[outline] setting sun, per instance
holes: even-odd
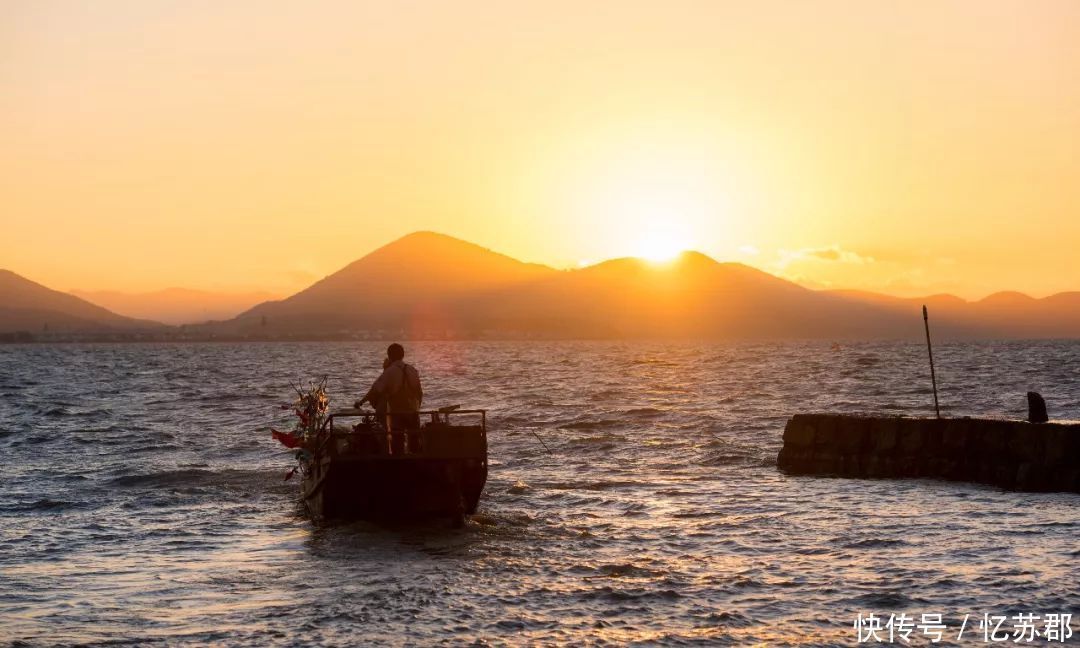
[[[688,242],[669,232],[650,232],[647,236],[643,236],[634,255],[651,262],[658,263],[668,262],[674,259],[682,252],[689,248]]]

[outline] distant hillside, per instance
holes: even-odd
[[[75,296],[125,316],[156,321],[174,325],[200,323],[212,320],[225,320],[230,319],[258,304],[276,298],[273,294],[265,292],[233,293],[224,293],[178,288],[169,288],[164,290],[142,293],[128,293],[113,291],[71,291]]]
[[[581,269],[564,271],[528,264],[449,236],[425,232],[408,235],[369,254],[290,298],[258,305],[233,320],[208,327],[214,334],[265,337],[333,337],[380,331],[393,336],[436,337],[602,337],[804,338],[913,337],[920,333],[921,320],[908,314],[899,317],[894,308],[857,298],[813,291],[741,264],[719,263],[700,253],[685,253],[669,264],[656,264],[632,258],[616,259]],[[977,335],[962,323],[943,323],[952,334]]]
[[[154,339],[199,340],[205,339],[522,338],[875,339],[917,339],[923,335],[921,305],[929,306],[936,338],[1080,338],[1080,291],[1038,299],[1017,293],[999,293],[973,303],[947,294],[912,300],[859,291],[814,291],[740,263],[721,263],[697,252],[686,252],[670,263],[658,264],[634,258],[615,259],[584,268],[563,271],[524,262],[446,235],[419,231],[389,243],[286,299],[259,303],[230,319],[173,327],[124,317],[69,294],[57,292],[6,271],[0,271],[0,335],[25,330],[41,340],[61,332],[86,333],[85,339],[117,331],[144,331]],[[194,304],[202,302],[212,318],[206,293],[163,291],[139,298],[164,312],[171,301],[177,308],[174,322],[189,319]]]
[[[442,328],[438,318],[456,313],[454,305],[475,295],[526,284],[559,272],[546,266],[524,263],[473,244],[440,234],[418,231],[376,250],[287,299],[260,304],[227,323],[224,330],[257,332],[263,329],[264,316],[273,331],[288,333],[313,333],[321,335],[344,330],[399,328],[414,324],[435,329]],[[455,314],[447,324],[457,324]]]
[[[595,336],[636,337],[770,338],[793,337],[893,337],[909,335],[911,324],[872,305],[816,292],[741,264],[717,262],[701,253],[687,252],[669,264],[656,264],[633,258],[618,259],[561,274],[518,289],[489,294],[469,302],[465,312],[473,315],[474,324],[495,323],[497,328],[526,331],[541,327],[551,332],[581,331]]]
[[[164,329],[160,323],[124,317],[72,295],[51,289],[6,270],[0,270],[0,334],[24,331],[36,334],[44,332],[57,333],[73,333],[150,331]]]
[[[920,298],[902,298],[857,291],[833,291],[831,294],[875,305],[900,314],[919,313],[922,305],[927,305],[934,318],[974,332],[981,337],[1006,338],[1080,338],[1080,292],[1066,292],[1039,299],[1017,292],[998,292],[978,301],[969,301],[950,295],[937,295]]]

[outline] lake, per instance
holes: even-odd
[[[488,408],[491,470],[478,515],[459,531],[444,524],[387,526],[359,523],[313,528],[298,506],[298,480],[282,481],[294,462],[290,453],[270,438],[270,425],[289,428],[290,382],[327,376],[332,405],[350,405],[377,375],[386,344],[338,343],[15,345],[0,347],[0,445],[4,493],[0,501],[0,641],[26,644],[135,643],[250,645],[605,643],[740,645],[854,644],[857,614],[941,614],[953,638],[968,614],[966,641],[980,644],[982,615],[1072,613],[1080,636],[1080,495],[1013,493],[982,485],[928,481],[851,480],[785,476],[774,466],[785,421],[796,412],[827,411],[927,415],[934,410],[924,346],[911,343],[852,343],[834,351],[827,343],[744,344],[637,342],[406,342],[407,359],[421,370],[428,405]],[[1028,389],[1044,394],[1052,418],[1080,418],[1080,342],[945,343],[934,349],[944,415],[1025,416]]]

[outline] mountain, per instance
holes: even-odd
[[[938,295],[916,298],[903,298],[858,291],[830,291],[835,295],[875,305],[905,316],[913,312],[921,313],[921,306],[926,304],[935,323],[944,323],[946,331],[955,332],[959,328],[970,336],[988,338],[1080,338],[1080,292],[1065,292],[1038,299],[1019,292],[1007,291],[995,293],[978,301],[968,301],[952,295]]]
[[[0,333],[29,332],[35,334],[46,332],[56,334],[61,333],[95,333],[153,331],[165,328],[159,323],[125,317],[72,295],[51,289],[6,270],[0,270]]]
[[[125,317],[69,294],[57,292],[6,271],[0,271],[0,334],[23,330],[38,336],[44,331],[114,335],[118,331],[144,331],[155,339],[199,340],[203,339],[526,338],[871,339],[917,339],[923,336],[921,306],[928,305],[935,338],[1080,338],[1080,291],[1038,299],[1012,292],[998,293],[974,302],[949,295],[903,298],[858,291],[815,291],[739,263],[721,263],[694,251],[662,264],[631,258],[615,259],[571,271],[522,262],[466,241],[430,232],[418,232],[391,242],[286,299],[261,302],[231,319],[175,328]],[[199,293],[162,291],[158,298],[200,299]]]
[[[129,293],[113,291],[72,291],[73,295],[122,315],[130,317],[157,321],[175,325],[230,319],[258,304],[277,297],[268,292],[224,293],[178,288],[169,288],[158,291],[141,293]]]
[[[272,332],[325,335],[347,330],[399,328],[415,325],[438,330],[442,317],[451,317],[456,323],[455,304],[474,296],[529,283],[559,273],[547,266],[525,263],[468,242],[432,232],[418,232],[406,236],[376,250],[287,299],[263,303],[243,313],[223,327],[224,331],[257,333],[269,325]]]
[[[872,305],[813,291],[739,263],[719,263],[703,254],[687,251],[668,264],[656,264],[634,258],[617,259],[565,273],[512,290],[505,290],[471,301],[469,310],[482,322],[495,323],[491,327],[524,332],[540,328],[550,334],[584,333],[589,336],[626,337],[776,338],[781,337],[893,337],[907,334],[905,323]]]
[[[582,269],[559,271],[545,266],[524,263],[476,245],[440,234],[419,232],[390,243],[287,299],[260,304],[230,321],[206,327],[214,335],[250,337],[346,337],[363,334],[408,337],[704,337],[708,338],[855,337],[909,337],[919,334],[921,322],[911,317],[897,317],[892,309],[858,299],[814,291],[741,264],[720,263],[700,253],[687,252],[669,264],[656,264],[633,258],[615,259]]]

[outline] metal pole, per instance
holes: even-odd
[[[924,304],[923,311],[924,325],[925,329],[931,372],[936,418],[941,418],[939,405],[933,356],[931,340],[928,322],[928,313],[927,308]]]

